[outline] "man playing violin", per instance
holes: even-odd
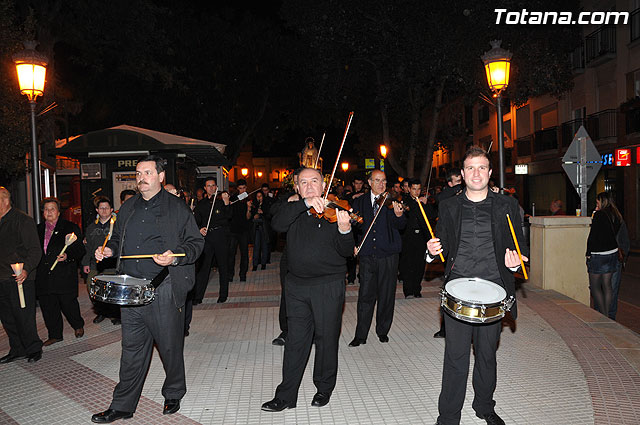
[[[380,205],[385,198],[386,180],[385,173],[379,170],[374,170],[371,174],[369,180],[371,191],[356,199],[352,205],[354,212],[358,213],[365,219],[362,227],[358,229],[360,272],[360,284],[357,307],[357,325],[355,337],[348,346],[353,347],[365,344],[372,320],[376,302],[378,303],[376,318],[376,333],[380,341],[384,343],[389,341],[388,335],[393,319],[397,281],[399,254],[402,248],[402,241],[399,231],[405,227],[406,221],[401,203],[392,201],[392,209]],[[370,227],[369,233],[365,240],[366,231]],[[376,216],[379,208],[381,213]]]
[[[313,380],[317,390],[310,405],[320,407],[328,403],[336,383],[338,358],[338,346],[345,293],[344,277],[346,270],[346,257],[353,255],[354,245],[348,211],[336,210],[336,224],[310,214],[310,208],[321,214],[325,209],[323,194],[325,185],[321,174],[315,169],[305,168],[299,173],[297,187],[301,200],[290,202],[284,202],[272,218],[272,226],[277,232],[287,232],[287,271],[285,290],[288,330],[284,353],[282,383],[277,387],[274,399],[263,404],[261,410],[273,412],[296,407],[299,389],[313,341],[316,346]]]
[[[523,241],[518,205],[515,199],[489,190],[489,179],[491,175],[490,155],[481,148],[472,147],[464,155],[462,172],[465,188],[462,192],[441,202],[439,209],[440,216],[436,228],[436,237],[427,242],[427,261],[431,263],[441,252],[446,259],[444,280],[475,277],[490,281],[504,287],[508,297],[515,296],[515,280],[513,274],[521,265],[510,232],[506,215],[510,214],[518,241]],[[444,314],[444,319],[446,330],[444,360],[441,391],[438,404],[439,416],[436,424],[444,425],[459,424],[465,396],[470,357],[470,346],[472,342],[476,358],[473,373],[473,386],[475,394],[472,406],[478,417],[484,419],[488,425],[505,425],[494,409],[495,403],[493,396],[496,386],[497,367],[496,356],[503,321],[486,324],[469,323]],[[511,309],[512,318],[518,317],[515,303]],[[527,245],[522,245],[523,254],[528,255]],[[523,256],[524,262],[529,260]]]

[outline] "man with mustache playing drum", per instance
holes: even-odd
[[[515,279],[513,274],[521,265],[510,230],[507,214],[511,217],[518,241],[523,241],[517,200],[488,190],[491,167],[489,154],[481,148],[473,147],[464,154],[462,175],[466,186],[463,192],[442,202],[439,207],[440,214],[435,237],[427,242],[427,261],[431,262],[442,253],[446,258],[444,279],[446,284],[456,279],[483,283],[489,287],[495,286],[497,290],[514,300],[511,312],[514,319],[517,315],[515,300]],[[446,337],[441,391],[438,404],[439,416],[436,425],[459,424],[466,390],[470,356],[470,346],[473,341],[476,359],[473,374],[474,399],[472,405],[478,417],[485,420],[490,425],[505,425],[494,409],[495,403],[493,396],[496,386],[496,353],[502,327],[502,315],[492,321],[468,320],[445,307]],[[528,256],[528,248],[523,246],[524,254]],[[528,257],[522,256],[523,261],[528,261]]]
[[[191,211],[182,200],[162,189],[162,183],[165,179],[166,160],[154,155],[149,155],[139,160],[136,167],[136,180],[139,193],[123,204],[118,214],[113,233],[105,248],[98,247],[94,254],[97,261],[112,257],[153,254],[153,258],[125,259],[115,267],[130,277],[154,281],[155,299],[149,304],[137,306],[122,306],[121,311],[122,333],[122,349],[118,384],[115,388],[110,408],[92,416],[92,423],[108,423],[132,417],[139,401],[152,356],[155,342],[167,376],[161,389],[165,400],[162,414],[174,414],[180,409],[180,401],[186,393],[186,385],[183,350],[184,344],[185,303],[187,294],[195,284],[195,263],[204,248],[204,241]]]

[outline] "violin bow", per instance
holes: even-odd
[[[324,140],[325,138],[326,132],[324,132],[322,138],[321,143],[319,149],[318,154],[315,161],[314,168],[318,169],[317,168],[318,163],[322,149]]]
[[[218,191],[218,187],[216,185],[216,190],[212,199],[213,199],[211,208],[207,223],[207,228],[206,226],[207,231],[209,230],[209,226],[212,214],[214,207],[215,202]]]
[[[331,186],[332,181],[334,177],[341,155],[346,139],[350,126],[354,113],[353,111],[349,113],[347,125],[343,137],[342,143],[335,163],[333,169],[329,182],[327,186],[326,191],[323,197],[323,203],[326,204],[327,199]]]
[[[380,206],[366,232],[360,244],[356,250],[355,255],[356,256],[357,256],[361,249],[367,237],[376,221],[378,216],[383,208],[387,198],[389,194],[387,190]]]

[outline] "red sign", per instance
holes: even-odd
[[[639,165],[640,163],[640,147],[637,147],[636,150],[636,161]]]
[[[615,165],[618,166],[630,166],[631,164],[631,150],[629,149],[616,149],[615,152]]]

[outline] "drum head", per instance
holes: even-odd
[[[502,301],[506,298],[506,292],[501,286],[489,281],[477,278],[460,278],[449,281],[445,286],[446,292],[457,299],[478,304],[485,304],[483,305],[498,303]]]
[[[115,284],[124,285],[142,285],[149,284],[151,281],[145,279],[137,278],[127,275],[98,275],[94,277],[97,280],[105,282],[110,282]]]

